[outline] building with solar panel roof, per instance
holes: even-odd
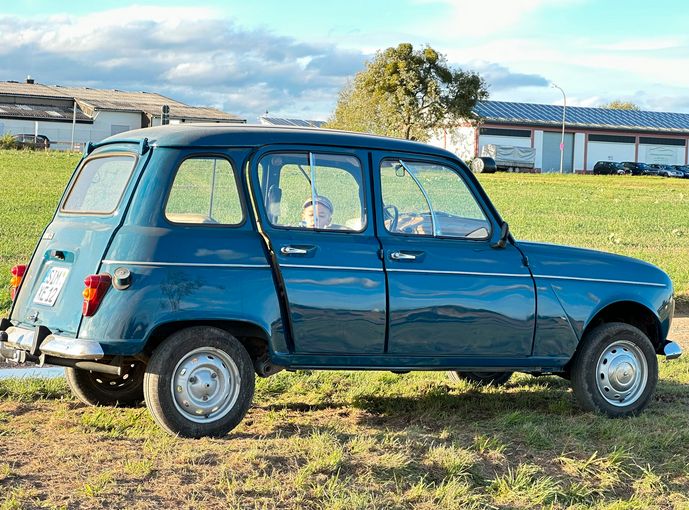
[[[564,173],[591,171],[597,161],[636,162],[672,164],[689,164],[689,114],[567,106],[566,110],[563,167]],[[474,111],[482,119],[477,127],[468,124],[443,133],[433,139],[431,143],[452,150],[465,160],[481,155],[485,145],[516,147],[529,147],[535,149],[535,171],[556,172],[560,171],[560,150],[563,106],[495,101],[484,101],[477,104]]]
[[[24,82],[0,82],[0,134],[36,134],[49,137],[51,149],[69,149],[73,139],[76,149],[89,141],[97,142],[112,135],[138,128],[160,125],[162,121],[162,106],[169,106],[169,123],[197,122],[246,123],[246,119],[212,108],[190,106],[170,98],[154,93],[96,89],[84,87],[68,87],[38,84],[29,78]]]

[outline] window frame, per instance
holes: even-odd
[[[380,232],[388,235],[416,239],[436,239],[478,242],[482,243],[489,242],[493,237],[495,230],[494,219],[487,209],[483,201],[477,195],[475,191],[464,176],[461,170],[454,166],[449,161],[441,161],[424,157],[418,154],[408,154],[410,155],[398,154],[393,155],[385,154],[378,157],[378,166],[377,175],[381,213],[380,212],[381,228]],[[486,236],[479,238],[473,238],[458,236],[427,234],[422,234],[399,232],[392,232],[386,227],[383,214],[384,205],[383,200],[383,183],[381,177],[383,163],[390,160],[395,161],[414,164],[426,164],[444,167],[456,174],[467,190],[481,211],[488,226],[488,232]],[[418,191],[425,196],[426,194],[421,190]],[[416,179],[413,179],[417,185]]]
[[[61,202],[59,210],[61,214],[76,216],[91,216],[110,217],[114,215],[120,207],[123,198],[129,186],[134,175],[140,159],[139,155],[133,152],[121,151],[115,152],[106,152],[95,154],[83,159],[79,165],[74,177],[68,184],[69,188]],[[130,158],[134,161],[128,177],[121,191],[117,201],[113,209],[109,211],[87,211],[89,210],[79,211],[67,210],[65,207],[74,190],[74,188],[87,164],[97,159],[116,157],[122,157],[122,156]]]
[[[225,154],[214,152],[187,153],[177,162],[176,167],[169,181],[164,202],[161,209],[163,221],[167,224],[178,227],[209,228],[239,228],[245,225],[247,221],[247,212],[241,179],[237,168],[233,160]],[[167,213],[167,207],[173,187],[180,169],[187,160],[196,159],[212,159],[210,158],[221,159],[227,161],[231,168],[239,201],[242,217],[240,223],[199,223],[175,222],[168,218]]]
[[[258,201],[264,218],[268,227],[272,229],[301,232],[314,233],[344,234],[348,235],[363,234],[369,227],[369,209],[367,204],[369,180],[367,179],[366,170],[361,158],[356,153],[339,152],[335,150],[321,150],[326,147],[301,147],[297,148],[290,146],[285,148],[272,147],[264,152],[260,152],[252,158],[255,162],[251,165],[256,169],[252,171],[252,177],[255,173]],[[335,229],[313,228],[275,224],[271,222],[267,213],[264,193],[261,187],[260,168],[261,161],[266,157],[281,154],[304,155],[308,158],[309,154],[327,156],[338,156],[355,158],[359,166],[361,180],[359,181],[361,192],[360,196],[364,222],[359,230],[345,230]]]

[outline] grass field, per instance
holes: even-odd
[[[327,372],[282,373],[257,382],[256,402],[242,424],[225,439],[196,441],[167,437],[154,425],[145,409],[86,408],[70,397],[63,380],[0,380],[0,510],[26,508],[292,508],[321,509],[388,508],[599,508],[614,509],[689,508],[689,359],[661,363],[661,379],[655,399],[641,417],[612,421],[577,409],[567,381],[552,377],[515,376],[504,389],[482,388],[451,382],[441,373],[410,374]],[[481,176],[481,181],[518,238],[587,246],[643,258],[669,271],[681,296],[689,297],[689,181],[645,178],[500,174]],[[10,305],[6,289],[11,265],[27,260],[60,195],[78,156],[53,153],[0,152],[0,288],[0,310]]]

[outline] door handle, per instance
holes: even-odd
[[[283,246],[280,248],[280,252],[284,255],[306,255],[308,252],[308,250],[304,248],[300,248],[287,245],[288,246]]]
[[[417,256],[418,255],[397,251],[390,253],[390,258],[394,260],[416,260]]]

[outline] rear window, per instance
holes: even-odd
[[[80,170],[74,183],[71,188],[62,208],[63,212],[101,214],[110,214],[116,210],[136,162],[136,157],[127,155],[112,155],[110,156],[96,157],[86,161]]]

